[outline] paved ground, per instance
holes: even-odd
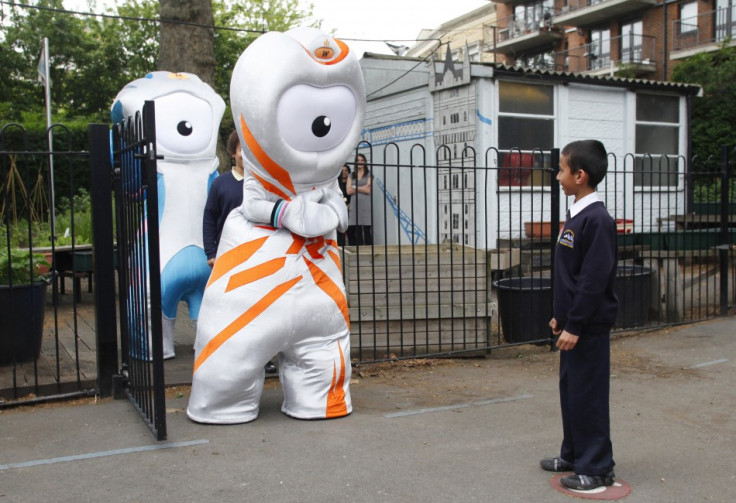
[[[561,432],[556,389],[557,354],[533,345],[495,352],[490,358],[415,362],[364,366],[354,370],[352,389],[355,412],[347,418],[329,421],[296,421],[279,413],[281,393],[277,380],[269,380],[258,420],[246,425],[208,427],[190,422],[185,415],[188,387],[168,390],[168,441],[157,443],[127,401],[106,400],[0,411],[0,501],[229,501],[318,502],[433,501],[560,502],[578,500],[549,488],[551,475],[538,469],[538,458],[557,452]],[[612,348],[612,428],[617,475],[633,487],[626,502],[730,502],[736,500],[736,318],[732,317],[661,331],[616,338]]]

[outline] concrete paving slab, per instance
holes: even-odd
[[[186,419],[187,387],[171,389],[167,395],[168,440],[157,443],[126,400],[89,400],[0,411],[0,501],[173,501],[366,502],[433,501],[568,502],[574,499],[549,487],[550,474],[539,469],[538,459],[558,452],[561,430],[557,388],[557,353],[532,345],[495,351],[489,358],[411,361],[356,367],[351,388],[355,412],[347,418],[327,421],[297,421],[280,413],[281,391],[276,379],[268,380],[258,419],[250,424],[226,426],[199,425]],[[616,338],[612,344],[612,433],[617,474],[633,487],[626,502],[732,502],[736,493],[736,386],[736,318],[730,317],[671,329]]]

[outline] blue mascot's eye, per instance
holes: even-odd
[[[329,118],[325,116],[319,116],[313,121],[312,126],[312,131],[314,135],[321,138],[325,136],[329,133],[331,126],[331,122]]]
[[[188,136],[193,132],[193,128],[190,122],[186,121],[182,121],[178,123],[177,128],[178,133],[183,136]]]

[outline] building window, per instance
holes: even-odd
[[[452,218],[452,228],[454,229],[458,229],[459,227],[459,215],[453,213]]]
[[[547,52],[519,55],[515,61],[515,66],[533,69],[544,70],[557,70],[554,51],[547,51]]]
[[[480,43],[476,43],[468,47],[469,60],[472,62],[481,62],[481,50]]]
[[[554,11],[554,0],[539,0],[526,3],[514,7],[514,18],[513,35],[519,35],[533,31],[538,31],[541,26],[545,26],[545,22],[551,19],[551,15]]]
[[[680,22],[679,26],[680,30],[680,34],[692,34],[697,31],[698,27],[697,10],[697,2],[690,2],[688,3],[680,4],[679,9],[679,16]]]
[[[457,174],[453,174],[452,177],[452,188],[455,189],[459,188],[459,175]]]
[[[548,186],[551,180],[551,173],[542,168],[550,168],[550,151],[553,147],[555,123],[554,96],[554,89],[552,85],[531,84],[508,81],[499,81],[498,146],[499,150],[498,171],[498,186]]]
[[[673,96],[638,93],[636,97],[636,113],[634,183],[635,187],[677,187],[679,170],[681,159],[679,155],[680,117],[678,96]]]
[[[621,63],[637,63],[642,61],[643,25],[641,20],[638,20],[627,23],[621,25]]]
[[[610,67],[611,58],[610,35],[610,29],[591,29],[591,42],[584,56],[586,60],[587,70],[593,70]]]

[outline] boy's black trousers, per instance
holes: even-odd
[[[605,475],[613,469],[614,465],[610,432],[609,405],[610,383],[610,333],[594,335],[585,334],[579,337],[575,347],[571,350],[560,352],[560,365],[559,384],[563,429],[563,440],[560,454],[561,458],[574,464],[575,473],[589,475]]]

